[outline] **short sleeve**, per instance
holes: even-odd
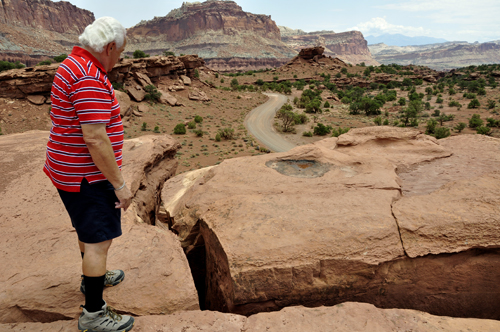
[[[113,98],[112,91],[102,82],[96,78],[87,76],[82,78],[73,85],[70,99],[74,107],[79,120],[81,124],[98,124],[102,123],[107,124],[110,122],[112,109]]]

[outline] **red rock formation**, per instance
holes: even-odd
[[[210,67],[217,70],[242,70],[264,68],[282,64],[294,56],[296,52],[281,41],[279,29],[273,20],[268,15],[257,15],[245,12],[233,1],[222,1],[211,0],[194,4],[184,3],[181,8],[171,11],[167,16],[140,23],[126,31],[129,39],[126,51],[129,55],[138,48],[153,55],[167,50],[177,53],[196,54],[205,59]]]
[[[325,48],[325,55],[330,55],[355,64],[364,62],[368,65],[379,65],[372,57],[366,41],[360,31],[350,31],[348,32],[339,33],[329,32],[323,32],[283,36],[281,40],[299,52],[302,49],[317,46],[321,46]]]
[[[94,21],[94,16],[92,12],[77,7],[65,1],[57,2],[46,0],[2,0],[0,4],[0,32],[0,60],[15,61],[19,60],[29,66],[62,53],[69,53],[72,46],[78,43],[78,35],[82,33],[85,27]]]

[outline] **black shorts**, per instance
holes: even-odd
[[[59,194],[71,219],[72,225],[76,230],[79,240],[84,243],[100,243],[118,237],[122,234],[121,225],[121,209],[116,209],[115,204],[118,200],[115,193],[114,188],[109,181],[103,181],[90,185],[85,178],[81,184],[80,192],[68,192],[58,189]]]

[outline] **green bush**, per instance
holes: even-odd
[[[217,133],[215,137],[215,141],[220,142],[221,141],[221,137],[219,133]]]
[[[46,60],[39,62],[36,66],[48,65],[52,64],[52,60]]]
[[[325,101],[325,103],[323,107],[326,108],[330,108],[331,106],[329,102],[327,101]]]
[[[153,132],[156,133],[160,133],[159,126],[155,126]]]
[[[488,109],[492,109],[495,108],[496,104],[495,100],[493,100],[489,99],[487,102],[487,107]]]
[[[237,89],[239,85],[239,83],[237,79],[235,78],[233,78],[230,84],[233,89]]]
[[[222,139],[230,140],[234,138],[234,129],[232,128],[224,128],[218,130],[218,133]]]
[[[477,100],[479,99],[474,99],[468,104],[468,108],[470,109],[474,109],[477,108],[481,106],[479,101]]]
[[[450,101],[448,105],[450,106],[448,107],[461,107],[461,104],[457,101],[454,100]]]
[[[195,123],[201,123],[203,122],[203,118],[201,116],[197,115],[196,115],[194,119]]]
[[[309,120],[309,119],[306,114],[300,113],[301,114],[294,113],[294,123],[297,124],[304,124],[308,122]]]
[[[438,127],[440,128],[436,128],[435,131],[434,137],[437,139],[441,139],[450,136],[450,129],[446,127]]]
[[[313,133],[309,131],[307,131],[303,133],[303,136],[310,137],[314,136],[313,135]]]
[[[157,89],[154,85],[149,85],[144,88],[144,89],[146,93],[144,98],[149,101],[151,102],[155,102],[159,101],[162,95]]]
[[[315,128],[314,126],[314,131],[313,129],[314,135],[323,136],[327,135],[327,134],[331,133],[332,129],[332,127],[330,126],[326,126],[320,123],[319,122]]]
[[[332,131],[332,137],[338,137],[343,134],[347,133],[347,132],[351,129],[347,127],[345,128],[339,127],[338,129],[333,128]]]
[[[406,104],[406,99],[403,97],[401,97],[398,102],[400,106],[405,106]]]
[[[427,135],[431,135],[435,134],[436,128],[436,127],[438,123],[435,119],[431,119],[427,121],[426,129],[426,133]]]
[[[176,125],[174,129],[174,134],[178,135],[182,135],[186,134],[186,128],[184,124],[182,123],[180,123]]]
[[[224,78],[221,78],[220,82],[223,83],[225,82]]]
[[[389,125],[389,120],[387,119],[386,118],[383,122],[383,124],[384,126]]]
[[[374,119],[374,123],[378,126],[382,125],[382,117],[379,116]]]
[[[53,58],[54,61],[59,63],[64,61],[68,56],[67,54],[60,54],[60,55]]]
[[[19,61],[14,62],[14,63],[6,61],[0,61],[0,72],[12,69],[20,69],[25,67],[25,65],[20,63]]]
[[[466,128],[466,123],[461,122],[455,126],[454,129],[459,133],[464,129]]]
[[[193,131],[195,132],[193,133],[195,133],[197,137],[203,137],[204,133],[202,130],[198,129]]]
[[[483,121],[480,117],[480,115],[478,114],[473,114],[471,118],[470,120],[469,118],[469,127],[472,128],[477,128],[482,126],[484,122]]]
[[[163,54],[165,56],[175,56],[175,53],[171,51],[164,51]]]
[[[490,127],[500,127],[500,120],[499,120],[492,118],[488,118],[486,119],[487,123],[487,126]]]
[[[196,129],[196,122],[192,121],[193,122],[189,122],[188,125],[188,129]]]
[[[144,121],[141,127],[141,131],[147,131],[147,123],[145,122]]]
[[[133,58],[136,59],[149,57],[149,54],[147,54],[141,50],[135,50],[133,54]]]
[[[486,135],[490,135],[491,133],[491,128],[484,126],[478,126],[476,130],[477,134]]]
[[[436,100],[436,103],[442,104],[444,100],[440,97],[439,96]]]
[[[341,71],[341,73],[346,74],[347,74],[347,68],[342,68]]]

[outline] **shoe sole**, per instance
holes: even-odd
[[[101,332],[96,330],[90,329],[81,328],[79,322],[78,324],[78,328],[79,332]],[[116,330],[112,332],[127,332],[131,330],[134,326],[135,322],[134,320],[130,326],[122,330]]]

